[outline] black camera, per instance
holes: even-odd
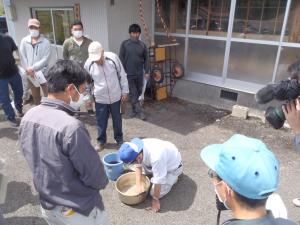
[[[289,66],[288,71],[290,73],[291,77],[287,79],[283,80],[276,84],[269,84],[258,91],[255,97],[256,101],[261,104],[267,103],[274,99],[281,101],[290,101],[294,100],[299,97],[300,93],[300,84],[298,83],[298,79],[300,82],[300,59]],[[285,116],[282,109],[282,105],[276,107],[271,107],[271,106],[266,109],[265,118],[275,129],[280,129],[283,125],[285,120]]]

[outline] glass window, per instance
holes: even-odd
[[[282,49],[280,59],[278,66],[275,82],[277,82],[283,79],[287,78],[291,76],[287,71],[289,65],[300,59],[300,49],[298,48],[286,47],[282,47]]]
[[[284,40],[288,42],[299,43],[300,43],[300,2],[299,0],[297,1],[292,1],[292,4],[290,9],[287,27],[285,34],[286,35]]]
[[[156,8],[155,27],[155,31],[158,32],[166,32],[166,28],[163,23],[168,27],[169,32],[174,33],[185,33],[186,28],[187,2],[186,0],[162,0],[160,1],[156,1]],[[157,5],[157,2],[159,2],[159,5]],[[163,19],[164,23],[162,21]]]
[[[69,8],[63,9],[41,9],[33,8],[32,11],[33,16],[38,19],[41,23],[41,33],[53,44],[62,45],[65,39],[69,38],[71,36],[70,27],[74,20],[74,13],[73,9]]]
[[[193,0],[192,3],[191,8],[190,29],[190,33],[194,34],[214,36],[227,36],[228,25],[230,10],[230,0]]]
[[[278,41],[280,38],[285,12],[287,0],[237,0],[233,29],[233,37],[245,38],[252,39],[269,40],[273,40]]]
[[[229,61],[227,78],[260,84],[266,84],[272,81],[273,72],[277,54],[278,46],[264,45],[259,44],[243,43],[237,43],[233,42],[231,45],[230,57]]]
[[[188,71],[192,72],[199,73],[207,74],[221,77],[222,75],[224,61],[224,57],[226,42],[224,41],[209,40],[203,39],[189,38],[188,63]]]
[[[176,57],[178,62],[182,64],[184,63],[184,54],[185,38],[177,37],[176,38],[176,42],[180,44],[174,48],[176,48]],[[155,36],[155,44],[158,45],[169,43],[171,43],[170,42],[166,36],[156,35]],[[168,56],[169,54],[167,50],[166,54],[168,58]],[[174,50],[172,53],[174,54]],[[173,55],[172,59],[174,57]]]

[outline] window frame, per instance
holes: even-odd
[[[37,11],[50,11],[51,19],[52,30],[53,36],[53,43],[49,40],[52,45],[57,46],[62,46],[62,44],[57,44],[56,35],[55,27],[54,22],[53,11],[60,11],[58,10],[67,11],[72,11],[74,15],[74,20],[75,18],[75,10],[73,6],[67,6],[65,7],[30,7],[30,11],[32,19],[33,18],[37,18]],[[70,24],[69,24],[70,26],[72,25]],[[70,37],[65,37],[68,38]]]

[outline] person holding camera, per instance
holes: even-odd
[[[282,106],[282,109],[283,111],[288,124],[289,124],[291,128],[295,134],[295,142],[297,151],[300,153],[300,104],[299,99],[295,99],[294,101],[291,101]],[[298,207],[300,207],[300,198],[297,198],[293,199],[293,204]]]
[[[228,225],[240,225],[245,224],[252,225],[256,224],[265,225],[269,224],[292,225],[297,224],[289,220],[281,218],[275,218],[271,212],[266,209],[266,202],[269,196],[278,188],[279,168],[279,163],[275,156],[261,140],[244,136],[245,135],[235,134],[228,140],[222,144],[213,144],[206,147],[201,151],[201,157],[204,162],[209,168],[209,176],[212,180],[216,194],[220,202],[222,202],[226,208],[231,210],[234,218],[222,223]]]

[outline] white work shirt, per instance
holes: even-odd
[[[177,169],[181,163],[181,156],[176,146],[170,142],[158,139],[152,138],[146,138],[142,140],[144,144],[143,153],[143,158],[142,165],[145,170],[153,173],[153,177],[151,179],[151,183],[156,184],[166,184],[166,176],[168,172],[171,172]]]

